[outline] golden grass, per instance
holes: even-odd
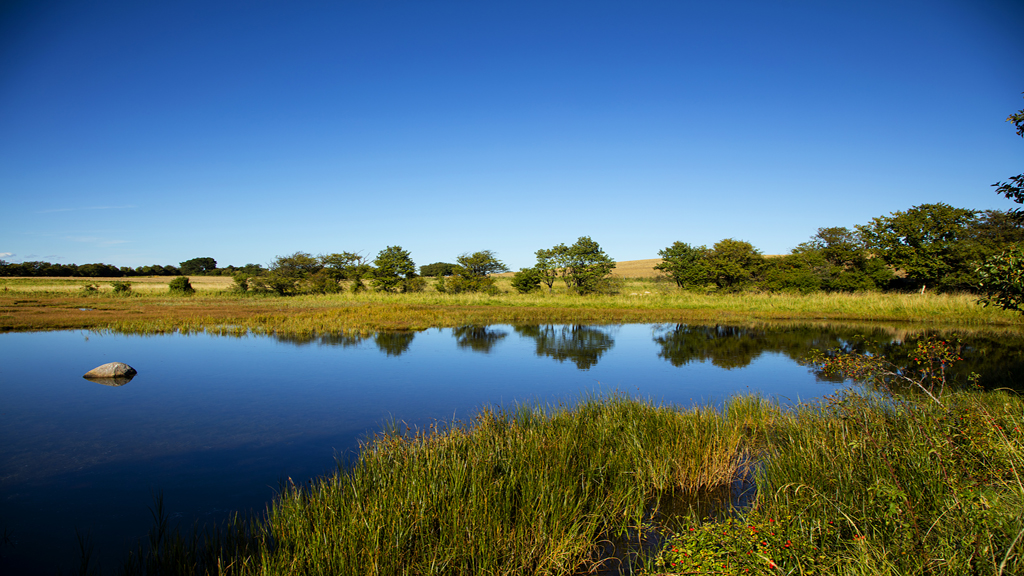
[[[618,294],[574,295],[557,285],[554,293],[543,292],[526,295],[515,294],[507,277],[498,279],[499,294],[441,294],[432,289],[416,294],[347,293],[288,297],[245,297],[215,288],[229,285],[224,277],[196,277],[197,294],[191,297],[170,296],[163,287],[169,279],[133,284],[133,294],[128,297],[115,296],[108,290],[90,296],[82,293],[78,279],[69,285],[41,284],[38,280],[0,289],[0,330],[103,329],[134,332],[202,331],[304,334],[408,330],[469,325],[503,324],[730,323],[836,323],[883,322],[914,330],[922,327],[1020,330],[1024,325],[1024,315],[979,306],[973,295],[925,294],[820,294],[802,295],[758,293],[707,295],[680,291],[670,282],[650,278],[624,280]],[[105,279],[96,279],[93,283],[109,287]]]
[[[59,277],[10,277],[0,278],[0,292],[50,292],[71,293],[80,292],[84,285],[96,285],[100,293],[112,293],[113,289],[110,284],[115,281],[130,281],[132,292],[154,294],[168,291],[168,285],[175,276],[148,276],[146,277],[109,278]],[[229,289],[233,283],[233,278],[229,276],[190,276],[190,283],[196,291],[221,291]]]
[[[654,278],[666,275],[662,272],[654,269],[654,266],[662,262],[661,258],[654,259],[634,260],[630,261],[618,262],[615,269],[611,272],[613,277],[624,278]]]

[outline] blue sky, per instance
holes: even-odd
[[[42,2],[4,2],[0,21],[0,259],[141,266],[211,256],[221,264],[269,263],[277,254],[358,251],[371,257],[390,244],[405,247],[419,266],[488,248],[513,269],[534,264],[534,251],[589,234],[617,261],[650,258],[675,241],[710,245],[725,237],[747,240],[767,254],[785,253],[824,226],[852,226],[914,205],[939,202],[973,209],[1006,209],[1017,205],[994,194],[991,184],[1024,170],[1024,144],[1004,118],[1024,106],[1024,3],[1017,1],[819,1],[691,2],[685,1],[291,2]]]

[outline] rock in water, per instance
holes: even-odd
[[[87,372],[83,377],[88,379],[111,378],[133,377],[138,372],[133,368],[125,363],[117,362],[112,362],[97,367]]]

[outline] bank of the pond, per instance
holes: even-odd
[[[680,410],[618,397],[585,401],[573,407],[522,407],[510,412],[483,411],[473,420],[418,431],[395,425],[367,443],[354,466],[305,486],[287,486],[262,519],[236,522],[201,544],[157,524],[150,542],[128,562],[128,573],[209,574],[575,574],[602,566],[601,543],[625,532],[671,530],[662,549],[643,551],[634,568],[653,574],[1014,574],[1023,569],[1024,489],[1019,475],[1024,461],[1024,405],[1018,397],[1000,392],[946,394],[942,407],[929,401],[851,394],[786,410],[754,397],[735,397],[721,411],[707,408]],[[752,507],[709,518],[685,509],[673,518],[649,514],[666,494],[697,493],[730,485],[755,458],[758,494]]]
[[[247,297],[225,292],[203,292],[191,297],[174,297],[164,294],[144,293],[126,297],[104,292],[86,295],[74,292],[28,290],[0,292],[0,330],[107,329],[131,333],[151,333],[181,331],[242,331],[287,334],[366,332],[496,324],[591,324],[679,322],[700,323],[737,323],[755,321],[874,321],[916,323],[947,327],[1023,328],[1024,320],[1020,314],[978,305],[974,296],[937,294],[814,294],[806,295],[750,294],[702,295],[661,287],[652,292],[639,285],[634,292],[583,297],[564,293],[522,295],[505,293],[491,296],[478,294],[450,295],[433,292],[406,294],[346,294],[286,297]]]

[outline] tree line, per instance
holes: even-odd
[[[0,259],[0,277],[116,277],[200,275],[233,275],[238,272],[259,273],[264,268],[257,264],[247,264],[241,267],[229,266],[218,268],[215,259],[208,257],[200,257],[181,262],[178,266],[157,264],[137,267],[119,267],[102,263],[93,263],[80,265],[53,263],[42,261],[28,261],[20,263],[11,263]]]
[[[942,292],[977,292],[981,289],[983,264],[1024,240],[1024,220],[1013,211],[975,211],[940,203],[921,205],[875,218],[868,224],[855,226],[853,230],[843,227],[820,228],[812,238],[796,247],[787,255],[766,258],[748,242],[726,238],[710,248],[677,242],[657,253],[664,260],[654,268],[665,272],[681,288],[703,291],[735,292],[746,290],[809,292],[844,292],[882,290],[936,290]]]

